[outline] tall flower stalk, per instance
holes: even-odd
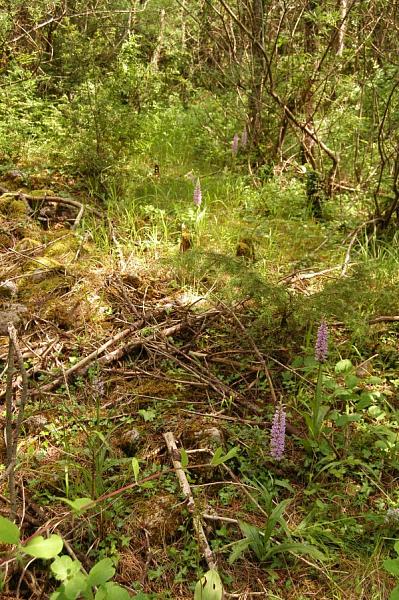
[[[248,134],[246,126],[245,125],[241,135],[241,145],[244,149],[247,145],[248,141]]]
[[[276,408],[273,420],[271,431],[270,448],[270,452],[271,456],[277,460],[281,460],[283,458],[285,447],[285,439],[286,417],[285,411],[283,405],[279,404]]]
[[[232,152],[233,156],[236,156],[238,152],[239,144],[239,137],[237,133],[236,133],[233,138],[232,143]]]
[[[330,407],[322,404],[323,363],[326,361],[328,354],[328,327],[326,322],[322,321],[318,329],[315,347],[315,356],[316,360],[319,364],[317,382],[313,402],[311,424],[311,431],[312,435],[315,440],[319,439],[324,419]]]
[[[199,177],[196,182],[196,183],[193,194],[193,199],[194,205],[198,208],[200,207],[202,200],[202,194],[200,182]]]

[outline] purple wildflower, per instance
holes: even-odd
[[[244,149],[247,145],[248,141],[248,134],[246,126],[245,126],[242,132],[241,139],[241,144]]]
[[[397,508],[389,508],[386,513],[385,520],[387,522],[394,523],[398,523],[399,521],[399,509]]]
[[[239,137],[237,133],[236,133],[233,138],[232,143],[232,153],[234,156],[237,155],[239,144]]]
[[[194,204],[196,207],[200,207],[202,200],[202,194],[200,182],[199,178],[198,177],[196,184],[193,195],[193,200]]]
[[[328,327],[326,322],[322,321],[318,329],[316,342],[315,347],[315,356],[316,360],[320,362],[324,362],[327,358],[328,352]]]
[[[277,460],[281,460],[283,456],[285,447],[285,438],[286,416],[284,408],[280,403],[276,409],[273,420],[271,431],[270,450],[271,456]]]

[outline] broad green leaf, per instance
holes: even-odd
[[[139,462],[137,458],[135,457],[133,457],[131,461],[135,482],[137,483],[140,470]]]
[[[269,559],[276,554],[290,552],[294,554],[301,555],[308,555],[318,560],[322,560],[326,557],[314,546],[301,543],[292,542],[288,542],[277,545],[275,545],[268,550],[265,560]]]
[[[360,414],[342,414],[338,416],[338,417],[335,421],[337,427],[341,427],[346,425],[351,422],[359,421],[362,418]]]
[[[221,464],[226,462],[232,458],[237,455],[239,449],[238,447],[234,447],[227,452],[227,454],[223,455],[223,449],[219,447],[220,448],[217,448],[214,454],[210,463],[213,466],[217,466]]]
[[[15,545],[19,543],[20,536],[20,532],[18,527],[13,522],[8,519],[4,517],[0,516],[0,542],[7,544],[11,544]]]
[[[359,378],[354,375],[350,373],[349,374],[345,376],[345,383],[348,388],[352,390],[357,386],[360,380],[359,379]]]
[[[36,536],[29,541],[22,549],[28,555],[36,558],[47,559],[55,558],[61,551],[63,547],[63,540],[58,534],[53,534],[48,538],[43,538],[43,536]]]
[[[239,526],[243,534],[246,538],[249,544],[249,546],[259,560],[263,560],[264,553],[267,546],[268,539],[265,538],[260,529],[254,526],[244,522],[240,521]]]
[[[138,410],[138,414],[143,418],[145,422],[149,422],[154,420],[156,418],[156,414],[155,410],[151,409],[142,409]]]
[[[233,544],[233,549],[228,559],[229,564],[230,564],[234,563],[237,559],[241,557],[242,554],[248,550],[249,546],[249,540],[246,538],[243,539]]]
[[[335,366],[335,372],[338,374],[350,372],[353,368],[353,365],[349,359],[343,359],[338,362]]]
[[[181,464],[183,469],[187,467],[188,465],[188,455],[185,449],[183,447],[180,452],[181,456]]]
[[[68,555],[64,555],[56,557],[50,567],[51,570],[55,578],[61,581],[64,581],[70,578],[80,571],[81,566],[80,562],[76,560],[72,560]]]
[[[266,540],[269,540],[276,525],[278,523],[282,524],[284,520],[282,515],[291,501],[290,499],[286,499],[278,504],[273,510],[269,517],[263,530],[264,534]]]
[[[108,582],[101,586],[97,592],[95,596],[95,600],[130,600],[131,598],[130,594],[125,589],[118,585],[112,582]],[[138,596],[134,596],[135,598]]]
[[[72,578],[65,583],[63,587],[65,597],[69,600],[75,600],[80,597],[82,593],[86,591],[88,587],[87,582],[87,576],[80,572],[75,574]]]
[[[399,585],[397,585],[392,591],[389,597],[389,600],[399,600]]]
[[[223,586],[219,575],[216,570],[209,570],[197,583],[195,588],[194,595],[194,600],[221,600],[223,597]]]
[[[218,447],[215,451],[210,464],[212,465],[221,464],[218,462],[221,457],[223,454],[223,449],[220,447]]]
[[[90,586],[98,586],[105,583],[113,577],[115,573],[115,569],[111,559],[106,558],[101,560],[92,567],[87,578],[87,581]]]
[[[66,498],[61,498],[59,497],[58,499],[64,502],[70,506],[74,512],[79,513],[83,512],[85,510],[91,505],[93,504],[93,500],[91,498],[87,497],[78,498],[74,500],[70,500]]]
[[[395,550],[398,555],[399,555],[399,540],[395,542],[394,547]]]
[[[385,569],[386,570],[393,575],[398,576],[399,576],[399,559],[387,559],[383,561],[383,565]]]

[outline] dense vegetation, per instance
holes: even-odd
[[[1,420],[5,433],[0,445],[0,524],[1,598],[178,600],[231,598],[373,600],[399,598],[399,526],[398,463],[399,118],[399,4],[395,1],[137,0],[11,0],[0,11],[0,302]]]

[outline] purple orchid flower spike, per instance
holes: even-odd
[[[286,415],[284,408],[280,403],[276,409],[274,416],[271,430],[270,449],[271,456],[277,460],[281,460],[284,454],[285,444]]]
[[[323,362],[327,359],[328,351],[328,327],[326,322],[322,321],[318,329],[316,342],[315,347],[315,357],[318,362]]]
[[[193,198],[194,205],[197,207],[200,207],[202,200],[202,194],[200,182],[199,178],[198,178],[194,189]]]
[[[238,134],[235,134],[232,141],[232,152],[233,156],[236,156],[238,151],[239,143],[239,138]]]
[[[248,141],[248,134],[246,126],[245,126],[242,132],[241,139],[241,145],[244,149],[247,145]]]

